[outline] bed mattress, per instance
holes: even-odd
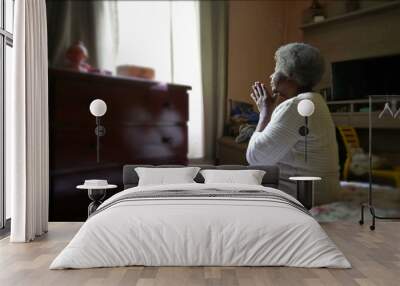
[[[109,267],[136,265],[153,266],[280,266],[348,268],[352,266],[316,221],[298,201],[277,189],[260,186],[231,184],[193,184],[135,187],[119,193],[104,202],[98,209],[84,224],[72,240],[50,265],[50,269]]]

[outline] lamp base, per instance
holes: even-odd
[[[301,136],[305,136],[309,134],[309,129],[305,126],[301,126],[299,129],[299,133]]]
[[[100,125],[99,125],[95,128],[95,132],[96,136],[102,137],[103,136],[106,134],[106,130],[104,126]]]

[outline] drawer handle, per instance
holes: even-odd
[[[172,138],[170,137],[163,136],[161,139],[162,143],[168,144],[172,142]]]

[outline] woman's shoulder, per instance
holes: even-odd
[[[292,98],[287,99],[281,103],[276,107],[276,110],[281,111],[281,112],[286,111],[292,108],[296,105],[297,105],[298,101],[297,102],[296,97],[292,97]]]
[[[296,96],[291,98],[284,101],[280,104],[277,107],[274,112],[275,113],[275,117],[288,116],[288,114],[291,114],[291,116],[302,117],[298,114],[297,110],[297,106],[299,102],[305,99],[309,99],[309,100],[313,101],[316,106],[320,106],[322,100],[323,101],[324,101],[322,97],[319,93],[311,92],[307,92],[309,93],[302,93]]]
[[[302,93],[297,95],[297,96],[293,98],[296,102],[297,103],[304,99],[308,99],[314,101],[318,101],[323,100],[322,95],[316,92],[305,92],[307,93]]]
[[[284,101],[277,106],[274,111],[272,117],[277,120],[281,120],[282,117],[287,118],[290,116],[288,115],[292,116],[297,114],[297,102],[295,97],[294,97]]]

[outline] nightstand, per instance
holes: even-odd
[[[88,197],[93,201],[89,204],[88,209],[88,218],[93,212],[97,211],[96,210],[101,204],[106,195],[106,190],[117,188],[117,185],[111,185],[109,184],[101,186],[97,186],[85,184],[84,185],[80,185],[75,188],[82,190],[83,189],[84,189],[88,191]]]
[[[294,177],[290,177],[289,179],[293,181],[296,181],[297,185],[297,200],[301,202],[308,210],[312,208],[314,203],[314,182],[322,179],[320,177],[302,176],[296,176]]]

